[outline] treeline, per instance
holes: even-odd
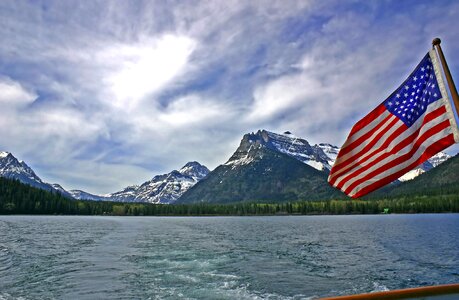
[[[394,213],[430,213],[459,212],[459,194],[408,197],[404,197],[393,199],[352,200],[305,201],[278,203],[247,203],[225,204],[209,204],[203,203],[197,204],[173,205],[138,203],[83,201],[68,199],[57,193],[52,193],[23,184],[18,181],[0,178],[0,214],[48,214],[81,215],[159,216],[177,216],[248,215],[277,215],[288,214],[311,215],[340,214],[377,214],[385,212]]]

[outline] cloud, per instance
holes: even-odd
[[[35,93],[24,88],[19,82],[15,81],[8,77],[0,77],[0,105],[2,109],[15,108],[20,108],[32,103],[36,100],[38,96]]]
[[[108,96],[116,107],[127,109],[137,105],[139,101],[152,94],[159,91],[179,75],[186,69],[190,56],[197,45],[195,41],[185,36],[180,36],[168,34],[155,39],[149,39],[143,40],[135,44],[118,44],[112,45],[96,54],[96,60],[100,61],[101,65],[108,69],[103,80],[111,93]]]
[[[264,128],[275,131],[289,130],[313,143],[324,142],[341,144],[353,124],[392,92],[429,48],[430,40],[440,32],[453,75],[458,73],[459,30],[449,24],[459,17],[459,4],[446,1],[440,5],[421,0],[413,9],[399,2],[286,1],[207,1],[166,3],[149,1],[123,2],[92,1],[79,3],[59,1],[34,2],[0,1],[0,63],[3,75],[0,79],[0,104],[10,112],[0,108],[0,149],[9,150],[32,165],[45,180],[56,181],[67,187],[78,187],[92,192],[109,193],[179,167],[190,160],[197,160],[212,168],[228,159],[244,133]]]
[[[297,75],[289,75],[283,76],[264,85],[256,88],[254,92],[254,99],[253,106],[250,113],[246,116],[250,121],[265,120],[271,118],[275,118],[289,110],[293,110],[298,109],[298,107],[305,104],[304,100],[314,98],[319,99],[320,95],[321,83],[311,76],[307,76],[304,74],[299,74]]]

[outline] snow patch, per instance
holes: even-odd
[[[303,162],[314,168],[318,170],[323,171],[325,169],[326,169],[323,163],[312,160],[308,160],[310,161],[305,161]]]
[[[403,182],[406,181],[411,180],[424,173],[426,172],[423,169],[419,168],[412,170],[408,172],[402,176],[398,178],[398,180]]]

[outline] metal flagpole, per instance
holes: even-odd
[[[435,48],[438,54],[445,74],[447,81],[451,94],[457,114],[458,114],[459,117],[459,96],[455,85],[448,66],[441,47],[440,45],[441,41],[440,38],[435,38],[432,42],[433,47]]]

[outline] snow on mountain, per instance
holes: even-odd
[[[189,162],[179,170],[174,170],[168,174],[158,175],[139,186],[130,186],[118,192],[107,195],[112,201],[129,202],[169,203],[173,203],[186,191],[206,176],[210,172],[208,168],[196,162]]]
[[[62,194],[68,193],[61,185],[54,183],[56,184],[51,184],[51,185],[54,189]]]
[[[324,143],[320,143],[320,144],[313,146],[316,147],[320,147],[327,156],[329,165],[332,166],[335,162],[337,156],[340,149],[339,147],[330,144]]]
[[[262,157],[256,157],[260,153],[255,150],[261,147],[265,147],[288,155],[321,171],[329,171],[333,165],[339,152],[340,148],[336,146],[326,143],[322,143],[311,146],[306,140],[296,136],[287,131],[282,134],[275,133],[264,130],[260,130],[255,133],[245,134],[239,147],[233,155],[224,165],[232,165],[233,169],[239,166],[250,164],[253,161]],[[418,167],[410,171],[398,179],[404,181],[410,180],[427,171],[437,166],[452,157],[444,152],[440,152]]]
[[[101,201],[110,201],[111,199],[104,196],[91,194],[81,190],[71,190],[67,192],[74,198],[78,200],[82,200]]]
[[[0,176],[8,178],[17,179],[25,183],[33,185],[43,185],[43,182],[25,162],[17,160],[11,153],[5,152],[0,152]]]
[[[275,133],[264,130],[260,130],[255,133],[251,133],[244,135],[240,145],[233,155],[224,165],[232,165],[234,169],[239,165],[246,165],[259,158],[254,156],[260,151],[254,151],[260,147],[266,147],[269,149],[285,154],[294,158],[319,170],[330,170],[331,166],[330,162],[334,159],[328,156],[324,151],[320,145],[316,145],[312,146],[304,139],[294,136],[291,132],[287,131],[282,134]],[[329,145],[330,153],[337,147]]]
[[[420,175],[430,170],[431,169],[436,167],[447,160],[451,158],[451,156],[443,152],[440,152],[435,155],[419,166],[412,170],[408,172],[399,178],[397,179],[400,181],[406,181],[411,180]]]
[[[440,152],[433,156],[428,160],[432,167],[436,167],[440,164],[453,157],[443,152]]]

